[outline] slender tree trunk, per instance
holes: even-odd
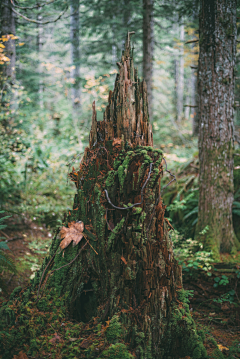
[[[191,89],[191,78],[187,79],[187,84],[186,99],[186,104],[190,104],[191,100],[190,102],[191,91],[190,93]],[[191,107],[187,106],[185,108],[185,119],[188,120],[189,118],[190,112],[190,108]]]
[[[197,79],[196,70],[194,69],[192,69],[191,80],[191,105],[193,106],[197,106],[197,97],[198,96],[197,89]],[[192,107],[191,109],[192,127],[192,134],[193,136],[197,136],[198,134],[198,108],[196,107]],[[194,67],[194,64],[193,65]]]
[[[38,67],[39,82],[38,93],[38,97],[39,105],[40,109],[43,109],[43,82],[42,73],[43,71],[42,66],[41,55],[43,44],[43,26],[39,24],[37,24],[37,44],[38,62],[39,60]],[[42,21],[42,17],[41,12],[42,8],[40,7],[38,10],[37,20],[40,21]]]
[[[104,113],[103,121],[97,121],[94,102],[89,142],[78,170],[74,170],[69,174],[77,188],[73,208],[65,219],[64,226],[60,231],[62,238],[56,233],[52,243],[50,254],[51,258],[46,258],[41,270],[27,289],[23,293],[16,292],[11,297],[11,301],[5,305],[0,314],[0,333],[5,342],[1,347],[5,350],[5,359],[10,359],[21,350],[28,348],[28,355],[42,358],[49,357],[51,350],[70,358],[76,355],[80,358],[124,359],[161,358],[178,358],[188,356],[201,359],[206,358],[207,354],[190,313],[186,298],[186,293],[182,288],[181,269],[174,258],[172,242],[169,233],[171,225],[164,217],[165,208],[161,198],[161,179],[163,172],[162,151],[153,148],[152,129],[149,121],[146,83],[140,81],[134,68],[133,57],[128,35],[125,50],[118,65],[119,73],[116,78],[114,91],[109,93],[108,105]],[[53,338],[49,340],[48,330],[52,331],[53,325],[55,333]],[[74,345],[69,345],[70,338],[74,338]],[[76,245],[69,244],[73,239]]]
[[[153,62],[154,42],[153,23],[154,25],[153,16],[154,0],[143,0],[143,78],[145,79],[147,86],[150,120],[152,119],[153,113]]]
[[[233,186],[233,132],[234,102],[234,70],[236,55],[236,0],[202,0],[200,14],[200,48],[198,76],[199,102],[199,136],[198,140],[200,169],[199,182],[199,210],[197,230],[196,236],[204,243],[205,249],[211,249],[217,257],[220,252],[230,252],[240,246],[235,237],[232,224]]]
[[[194,61],[192,64],[191,85],[191,105],[193,106],[197,106],[191,108],[192,128],[192,135],[197,137],[198,133],[199,122],[198,111],[198,89],[197,82],[198,84],[197,77],[197,69],[193,68],[198,66],[197,65]],[[197,23],[199,14],[198,9],[198,2],[199,1],[195,0],[193,2],[193,10],[192,21]],[[193,50],[197,47],[194,43],[192,46]],[[195,55],[199,54],[198,53],[198,50],[196,49]],[[197,35],[195,31],[195,36]]]
[[[177,64],[179,66],[177,70],[178,72],[178,78],[176,90],[177,100],[177,122],[181,121],[183,117],[183,107],[184,87],[184,25],[180,25],[179,29],[180,31],[180,43],[181,41],[180,50],[180,55]]]
[[[4,50],[6,54],[6,56],[11,60],[4,67],[3,72],[3,76],[12,84],[14,83],[16,78],[15,71],[16,53],[15,44],[15,40],[10,37],[9,35],[15,35],[15,18],[14,14],[11,9],[11,4],[10,0],[3,0],[2,3],[2,8],[1,31],[1,35],[7,35],[8,39],[8,41],[4,42],[5,49]]]
[[[70,14],[71,12],[70,21],[70,28],[71,50],[71,57],[72,67],[71,71],[72,89],[71,97],[72,99],[72,112],[73,122],[76,132],[78,136],[79,144],[82,150],[82,142],[80,136],[80,120],[79,122],[81,111],[81,99],[80,76],[80,42],[79,38],[80,34],[79,4],[79,0],[70,0]]]

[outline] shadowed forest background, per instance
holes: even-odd
[[[240,65],[239,23],[240,5],[236,6],[235,24],[231,23],[229,36],[234,37],[236,54],[234,68],[235,81],[232,92],[234,115],[234,125],[232,136],[233,185],[230,190],[234,200],[231,206],[235,245],[229,246],[224,241],[218,246],[206,239],[209,233],[215,233],[209,224],[199,217],[199,140],[199,118],[204,110],[199,101],[199,93],[201,77],[198,73],[199,46],[203,40],[199,36],[199,21],[202,22],[199,1],[115,0],[53,0],[44,2],[3,0],[1,4],[0,47],[0,214],[0,291],[1,303],[9,298],[12,290],[19,285],[23,286],[34,277],[48,251],[54,231],[62,224],[64,213],[71,211],[76,188],[69,175],[73,171],[77,170],[85,148],[88,144],[92,118],[92,102],[96,103],[97,120],[101,120],[108,101],[109,91],[113,89],[118,68],[116,64],[121,58],[127,32],[136,32],[131,36],[134,47],[134,62],[140,77],[145,78],[148,88],[149,114],[152,125],[154,148],[162,148],[168,169],[176,176],[177,181],[170,184],[163,193],[163,202],[166,206],[166,216],[175,230],[171,232],[176,258],[183,267],[183,287],[189,290],[190,304],[199,327],[208,338],[207,347],[210,358],[239,358],[240,300],[239,296],[240,256],[238,241],[240,237]],[[166,185],[170,179],[164,174],[162,185]]]

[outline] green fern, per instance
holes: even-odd
[[[17,272],[16,267],[12,260],[5,252],[5,250],[9,250],[9,248],[6,242],[5,241],[1,241],[0,244],[0,273],[4,270],[8,270],[14,273],[15,275]],[[6,216],[1,218],[0,219],[0,230],[1,230],[7,227],[6,226],[3,222],[4,220],[10,216]],[[0,275],[0,290],[6,291],[7,288],[3,280]],[[0,214],[4,213],[4,211],[0,211]],[[0,237],[0,239],[3,239],[3,237]]]

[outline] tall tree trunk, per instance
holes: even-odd
[[[79,121],[81,113],[81,99],[80,76],[80,39],[79,41],[80,32],[79,6],[80,5],[79,0],[70,0],[70,29],[71,51],[71,58],[72,66],[71,70],[72,90],[71,96],[72,100],[72,114],[73,122],[75,129],[79,141],[80,151],[82,148],[82,143],[80,135],[80,121]]]
[[[147,86],[148,99],[149,107],[149,112],[150,120],[152,120],[153,112],[153,62],[154,42],[154,38],[153,27],[154,23],[153,18],[153,14],[154,0],[143,0],[143,78],[145,79]]]
[[[219,252],[230,252],[240,246],[234,234],[232,222],[233,189],[233,132],[234,102],[234,68],[236,56],[236,0],[202,0],[200,14],[200,47],[198,77],[199,101],[199,136],[198,140],[200,168],[199,183],[199,209],[197,231],[196,235],[204,244],[204,249],[210,249],[214,252],[215,256],[219,256]],[[202,235],[198,233],[202,231]]]
[[[9,0],[2,0],[2,4],[1,5],[2,9],[1,28],[1,35],[7,35],[8,39],[9,40],[3,43],[5,47],[4,51],[6,54],[6,56],[11,60],[4,66],[3,71],[3,77],[12,84],[15,82],[16,77],[15,72],[16,54],[15,43],[15,39],[13,39],[8,35],[15,35],[15,17],[13,12],[11,9],[11,1]]]
[[[39,60],[38,67],[39,82],[38,91],[38,97],[39,105],[40,109],[43,109],[43,81],[42,74],[43,70],[42,66],[41,55],[43,44],[43,27],[41,24],[37,24],[37,44],[38,62]],[[42,7],[39,7],[38,12],[37,19],[40,23],[42,21],[42,17],[41,13]]]
[[[187,84],[186,99],[186,104],[189,104],[190,103],[191,89],[191,78],[190,78],[188,79],[187,80]],[[190,108],[191,107],[187,106],[185,108],[185,114],[184,116],[187,121],[189,118],[190,112]]]
[[[78,171],[73,170],[70,176],[77,188],[73,209],[68,215],[60,232],[63,240],[56,234],[53,240],[49,258],[45,260],[41,270],[35,277],[29,288],[20,294],[16,291],[11,297],[11,301],[4,306],[0,314],[0,331],[4,340],[5,359],[12,359],[13,355],[26,347],[30,356],[48,357],[52,348],[49,343],[54,343],[54,353],[61,353],[66,357],[73,357],[75,352],[79,358],[124,359],[141,358],[178,358],[188,356],[195,358],[206,358],[206,351],[198,334],[187,304],[186,293],[182,288],[181,269],[174,258],[172,244],[169,234],[170,224],[164,217],[165,208],[161,199],[161,178],[163,173],[162,152],[153,148],[152,130],[148,114],[147,89],[145,81],[140,82],[134,67],[132,53],[128,37],[121,62],[118,63],[119,73],[116,78],[114,92],[110,91],[108,105],[105,111],[103,121],[97,121],[94,102],[89,145],[86,149]],[[48,329],[53,336],[52,326],[55,332],[54,336],[49,341]],[[73,239],[76,246],[69,245]],[[74,345],[69,345],[70,340],[74,341]],[[36,303],[37,291],[40,295]]]
[[[180,25],[179,29],[180,31],[180,43],[181,41],[179,59],[177,63],[178,67],[177,72],[178,70],[178,74],[177,78],[178,78],[176,89],[177,101],[177,122],[181,121],[183,117],[183,106],[184,86],[184,25]]]
[[[197,67],[195,70],[195,68],[197,64],[193,61],[192,65],[191,84],[191,105],[193,106],[197,106],[191,108],[192,128],[192,135],[197,137],[198,133],[199,122],[198,111],[198,89],[197,82],[198,84],[197,77]],[[198,11],[198,2],[199,1],[195,0],[193,2],[193,9],[192,20],[194,23],[198,21],[199,12]],[[192,46],[193,50],[196,46],[194,43]],[[195,55],[197,55],[198,54],[198,50],[196,49]],[[195,32],[195,36],[197,37],[196,30]]]
[[[192,69],[191,80],[191,106],[193,106],[191,109],[192,127],[192,134],[193,136],[197,136],[198,134],[198,116],[197,99],[198,95],[197,88],[197,79],[196,70],[194,69]],[[194,64],[193,65],[194,67]]]

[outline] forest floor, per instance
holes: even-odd
[[[194,275],[183,276],[184,289],[191,290],[194,295],[190,299],[190,310],[199,330],[205,334],[206,338],[204,343],[210,359],[235,358],[240,358],[240,283],[240,279],[224,264],[220,264],[216,270],[217,272],[210,277],[206,275],[198,273]],[[7,222],[7,228],[0,234],[8,239],[7,243],[10,249],[9,254],[16,266],[18,271],[16,275],[3,271],[1,274],[7,286],[7,293],[0,292],[0,306],[3,301],[7,300],[13,289],[18,286],[26,286],[35,271],[39,269],[43,259],[47,255],[51,242],[52,233],[43,226],[38,225],[25,217],[20,218],[14,215]],[[235,290],[237,301],[232,302],[224,299],[224,295],[232,289]],[[227,276],[227,285],[214,286],[216,276],[222,277]],[[186,357],[183,359],[190,359],[190,357]]]

